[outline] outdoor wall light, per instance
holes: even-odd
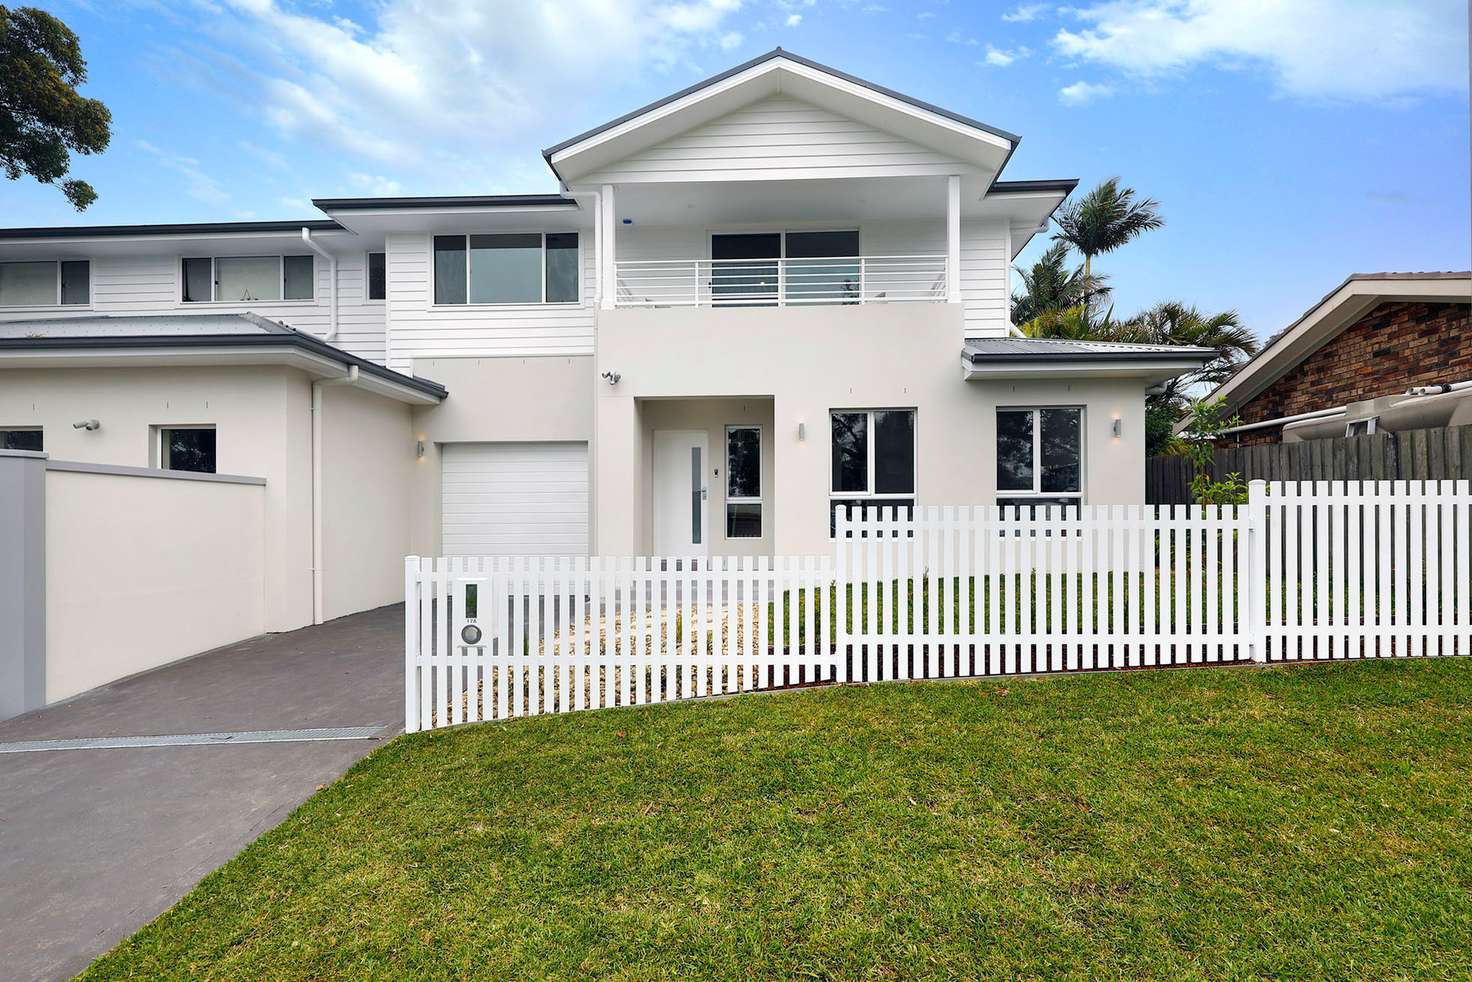
[[[80,429],[88,431],[95,431],[100,428],[100,422],[95,419],[86,419],[72,423],[74,429]]]
[[[1114,417],[1112,424],[1112,435],[1116,438],[1122,437],[1122,420],[1118,417]]]
[[[799,420],[797,424],[797,438],[799,442],[805,442],[805,423],[803,420]]]
[[[426,445],[424,440],[416,440],[416,459],[423,459],[426,452]]]

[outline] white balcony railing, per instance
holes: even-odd
[[[621,260],[616,262],[617,290],[615,306],[626,307],[849,305],[882,302],[944,302],[947,298],[945,255],[913,255],[766,259],[729,259]]]

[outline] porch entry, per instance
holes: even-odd
[[[662,556],[705,556],[708,552],[706,517],[708,493],[705,477],[708,467],[708,436],[706,430],[655,430],[654,435],[653,468],[653,522],[655,551]]]

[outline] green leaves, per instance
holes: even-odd
[[[1113,251],[1146,231],[1161,228],[1165,220],[1159,213],[1159,203],[1151,198],[1137,198],[1134,188],[1120,188],[1119,177],[1109,177],[1081,199],[1065,204],[1053,218],[1059,230],[1054,237],[1078,250],[1085,258],[1085,272],[1091,272],[1091,261],[1094,256]]]
[[[0,4],[0,168],[11,181],[28,174],[41,183],[55,184],[79,212],[97,199],[92,186],[78,179],[64,180],[70,168],[71,153],[91,154],[103,152],[110,140],[111,113],[101,101],[80,96],[75,88],[86,81],[86,66],[77,37],[60,19],[30,6],[10,9]]]

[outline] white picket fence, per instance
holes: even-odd
[[[1472,654],[1472,491],[1467,482],[1254,485],[1246,506],[939,507],[885,508],[838,516],[832,557],[680,558],[407,558],[406,563],[406,727],[409,731],[459,723],[810,684],[1257,661]]]

